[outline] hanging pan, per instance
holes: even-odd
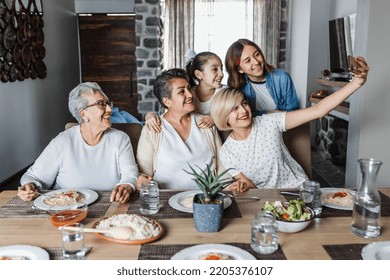
[[[0,16],[2,16],[6,13],[8,9],[5,3],[2,2],[4,1],[0,1]]]
[[[18,43],[16,43],[13,50],[13,58],[16,65],[19,61],[20,61],[22,53],[22,46]]]
[[[9,10],[13,10],[15,6],[15,0],[4,0],[5,3],[8,9]]]
[[[35,65],[37,73],[39,78],[42,79],[46,77],[47,71],[46,67],[43,61],[39,60],[38,60]]]
[[[22,61],[24,65],[28,66],[30,64],[31,58],[31,49],[29,44],[25,44],[22,49]]]
[[[16,40],[16,34],[14,29],[9,23],[5,29],[3,37],[3,43],[5,48],[9,50],[13,48],[15,44]]]

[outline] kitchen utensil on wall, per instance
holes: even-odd
[[[12,82],[17,80],[21,81],[28,78],[36,79],[37,77],[42,79],[46,77],[47,71],[45,64],[43,60],[46,54],[44,43],[45,38],[43,30],[44,23],[43,20],[43,8],[41,0],[0,0],[0,60],[2,63],[0,78],[3,82]]]

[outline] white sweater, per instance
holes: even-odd
[[[21,178],[21,185],[30,182],[34,182],[40,187],[44,189],[49,189],[54,183],[54,189],[73,189],[84,188],[96,190],[112,190],[116,184],[131,184],[135,186],[138,175],[138,169],[135,161],[131,144],[128,135],[121,131],[111,128],[105,132],[100,142],[94,146],[89,146],[83,139],[80,130],[80,126],[75,126],[61,133],[52,140],[34,163]]]

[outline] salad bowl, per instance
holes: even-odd
[[[275,214],[278,225],[278,231],[286,233],[294,233],[299,232],[307,228],[313,219],[315,215],[313,210],[305,205],[303,201],[299,199],[295,199],[288,202],[274,201],[276,202],[266,202],[262,208]]]

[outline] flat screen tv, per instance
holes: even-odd
[[[353,51],[355,30],[355,22],[356,14],[348,16],[334,19],[329,21],[329,26],[330,60],[330,71],[333,73],[340,73],[341,77],[342,75],[348,76],[348,68],[347,59],[348,55],[353,55]]]

